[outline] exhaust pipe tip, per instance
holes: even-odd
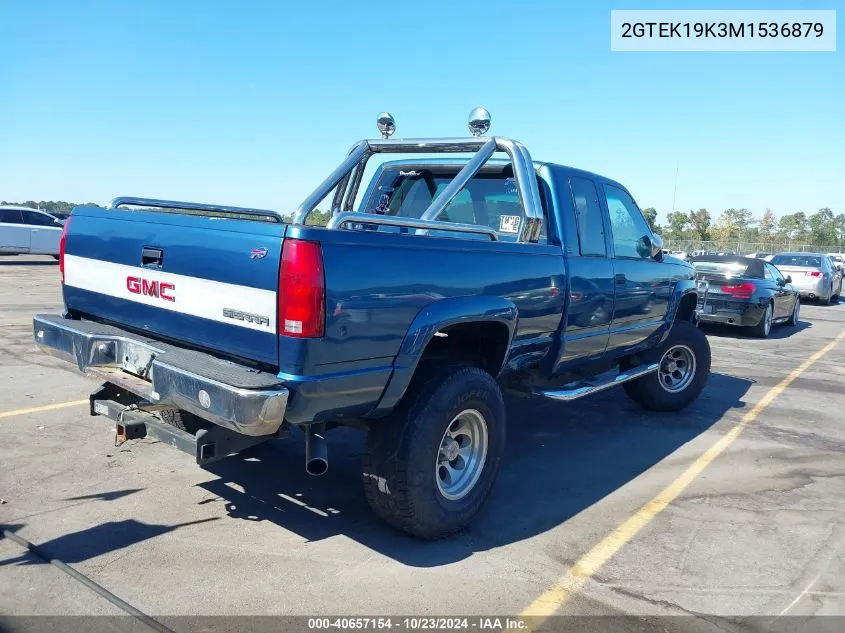
[[[307,473],[312,476],[320,476],[326,473],[328,469],[328,463],[327,459],[321,458],[313,458],[315,459],[307,460],[305,468]]]
[[[324,438],[325,428],[325,424],[311,424],[305,430],[306,434],[305,449],[305,469],[308,474],[314,476],[320,476],[326,473],[328,468],[327,446]]]

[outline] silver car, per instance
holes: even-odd
[[[26,207],[10,206],[0,206],[0,254],[6,255],[13,254],[36,254],[51,255],[58,258],[60,238],[63,228],[63,222],[48,213]]]
[[[816,300],[820,300],[830,304],[837,302],[842,290],[843,277],[840,268],[833,263],[830,257],[822,253],[814,253],[797,252],[793,253],[779,253],[770,260],[784,275],[790,275],[792,279],[792,285],[799,290],[801,297]]]

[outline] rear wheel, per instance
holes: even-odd
[[[771,330],[773,318],[773,312],[772,303],[767,304],[767,305],[763,315],[757,325],[752,327],[751,331],[754,336],[761,338],[767,338]]]
[[[504,451],[505,439],[505,410],[500,389],[492,376],[477,367],[453,366],[437,370],[412,384],[398,408],[386,419],[373,422],[368,433],[363,472],[363,481],[366,498],[373,511],[386,522],[416,537],[431,540],[444,537],[466,526],[478,511],[490,492]]]
[[[711,357],[710,346],[704,333],[690,321],[676,321],[666,340],[657,348],[643,357],[644,362],[655,362],[659,365],[657,371],[624,384],[625,391],[634,400],[648,409],[659,411],[675,411],[685,408],[697,398],[705,386],[710,374]]]
[[[787,323],[788,325],[792,326],[796,326],[799,321],[800,305],[800,301],[797,296],[795,299],[795,304],[790,318]]]

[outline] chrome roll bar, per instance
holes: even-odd
[[[346,211],[351,211],[367,161],[375,153],[458,153],[475,152],[475,154],[423,213],[420,221],[435,224],[412,227],[408,218],[400,218],[400,224],[377,221],[388,217],[375,214],[358,214],[366,217],[353,221],[372,224],[387,224],[429,230],[457,230],[455,224],[435,222],[438,217],[496,151],[505,152],[511,160],[519,196],[525,215],[519,237],[520,242],[536,242],[540,234],[543,216],[537,180],[530,154],[524,146],[505,137],[480,137],[466,138],[420,139],[389,139],[363,140],[354,145],[345,159],[297,209],[293,216],[293,224],[304,224],[308,216],[331,191],[336,188],[331,207],[333,215],[340,213],[348,219],[338,222],[330,221],[329,228],[336,228],[351,221]],[[459,230],[487,234],[493,229],[471,225],[462,225],[463,227],[474,226],[476,231]]]
[[[348,223],[358,223],[374,225],[382,225],[412,228],[425,231],[433,230],[480,234],[488,236],[493,241],[498,240],[498,235],[495,229],[478,225],[439,222],[392,216],[363,213],[342,212],[332,217],[326,227],[330,229],[339,228]]]
[[[278,211],[197,203],[134,197],[117,197],[110,202],[108,208],[115,209],[124,206],[138,206],[182,210],[191,210],[235,214],[254,215],[274,218],[278,221],[283,221],[282,215]]]

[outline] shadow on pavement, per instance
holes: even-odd
[[[272,522],[313,542],[341,534],[410,566],[427,567],[456,562],[473,554],[535,536],[559,525],[621,487],[712,426],[729,410],[746,407],[743,398],[752,382],[722,374],[713,374],[707,388],[697,402],[683,412],[668,414],[648,412],[629,401],[620,388],[566,405],[540,400],[508,399],[508,444],[501,471],[489,499],[469,529],[435,543],[417,541],[381,523],[368,509],[360,483],[363,433],[344,428],[328,435],[330,467],[325,476],[313,479],[304,472],[303,434],[295,430],[287,440],[265,443],[244,454],[209,465],[206,469],[220,478],[199,485],[225,502],[228,515],[234,519]]]
[[[15,564],[21,565],[43,563],[56,559],[68,564],[82,562],[124,548],[182,527],[218,520],[217,516],[205,519],[187,522],[174,525],[163,525],[147,524],[133,520],[105,523],[83,530],[64,535],[37,545],[30,551],[47,560],[35,559],[26,554],[0,561],[0,567]],[[23,525],[1,526],[4,531],[17,532]]]
[[[53,259],[47,260],[37,260],[19,259],[12,257],[1,256],[0,259],[0,266],[58,266],[58,260]]]
[[[749,331],[741,327],[709,323],[700,325],[702,331],[709,335],[716,335],[722,338],[726,338],[756,340],[764,340],[758,338]],[[769,335],[765,340],[779,340],[788,338],[812,327],[812,323],[805,320],[800,320],[799,316],[799,321],[797,325],[793,326],[776,324],[772,325]]]
[[[128,489],[105,492],[71,497],[64,499],[64,501],[93,500],[111,501],[143,490],[143,488],[137,488],[133,489]]]

